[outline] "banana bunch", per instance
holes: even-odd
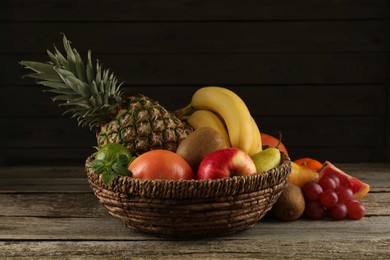
[[[181,118],[186,121],[195,129],[203,127],[211,127],[218,131],[225,140],[226,144],[231,147],[238,148],[244,151],[250,155],[254,154],[262,150],[262,144],[259,129],[256,123],[252,117],[246,105],[240,97],[230,90],[222,87],[212,86],[201,88],[195,92],[189,105],[182,109],[175,112]]]

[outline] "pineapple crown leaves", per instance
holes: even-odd
[[[21,61],[20,64],[34,72],[23,76],[36,79],[38,84],[48,87],[44,92],[50,92],[55,94],[53,101],[63,102],[58,106],[65,106],[69,107],[63,114],[72,114],[72,118],[76,117],[79,125],[93,127],[99,125],[99,123],[108,120],[113,115],[121,104],[123,93],[121,86],[123,82],[118,84],[116,76],[108,69],[103,69],[101,64],[96,60],[95,70],[93,64],[90,49],[88,52],[87,62],[85,66],[76,49],[72,49],[70,41],[63,34],[63,44],[65,52],[65,57],[54,45],[54,52],[47,50],[50,61],[45,63],[33,61]]]

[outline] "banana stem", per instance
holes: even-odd
[[[174,114],[180,119],[183,119],[183,117],[188,115],[192,114],[192,111],[193,113],[195,109],[191,106],[191,104],[188,105],[182,108],[175,111],[174,110]]]

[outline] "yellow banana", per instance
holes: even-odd
[[[226,146],[229,147],[231,146],[229,136],[226,128],[224,124],[217,115],[210,111],[206,110],[197,110],[184,119],[195,129],[197,129],[203,127],[210,127],[214,129],[218,132],[219,132],[222,137],[225,141]]]
[[[262,144],[260,132],[257,124],[253,118],[252,119],[253,127],[252,125],[253,133],[254,141],[253,141],[251,149],[249,153],[251,155],[255,154],[261,151],[262,151]]]
[[[233,92],[225,88],[219,87],[211,86],[209,87],[204,87],[196,91],[193,96],[191,102],[191,106],[196,110],[209,110],[219,115],[223,120],[227,129],[230,141],[232,147],[240,148],[249,154],[253,140],[253,135],[254,135],[252,119],[247,107],[240,97]]]
[[[242,99],[236,94],[232,91],[225,88],[218,87],[216,91],[220,91],[223,94],[228,96],[232,100],[234,107],[233,107],[238,113],[238,118],[237,123],[240,130],[240,134],[238,148],[243,150],[249,154],[252,146],[254,142],[254,134],[252,118],[248,109],[246,105]]]

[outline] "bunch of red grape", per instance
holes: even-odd
[[[347,216],[353,219],[358,220],[364,217],[365,213],[365,207],[357,200],[353,198],[353,192],[351,188],[340,185],[340,179],[335,175],[325,175],[317,182],[312,181],[307,183],[303,188],[303,193],[306,202],[304,214],[309,218],[314,219],[320,219],[328,212],[333,219],[338,220],[344,220]]]

